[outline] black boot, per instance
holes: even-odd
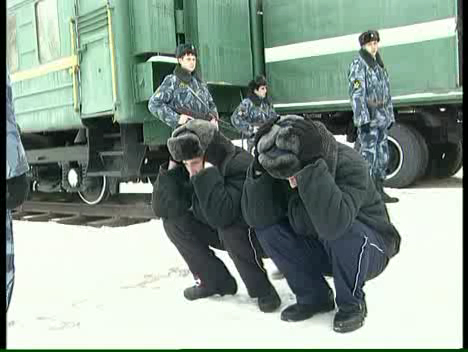
[[[374,179],[375,185],[377,190],[380,194],[384,203],[394,203],[399,202],[399,199],[398,198],[389,196],[384,190],[383,184],[383,180],[382,180],[375,178]]]
[[[230,278],[232,279],[227,280],[222,284],[215,287],[208,287],[202,284],[198,285],[195,285],[184,290],[184,297],[190,301],[208,297],[218,294],[222,296],[225,295],[232,295],[236,294],[237,290],[237,284],[234,278]]]
[[[278,294],[274,288],[272,287],[271,291],[267,295],[259,297],[258,300],[258,304],[259,308],[261,311],[266,313],[275,311],[281,304],[281,300]]]
[[[332,291],[330,292],[326,300],[318,301],[312,304],[301,304],[297,303],[290,306],[283,310],[281,314],[281,320],[286,321],[293,322],[305,320],[310,318],[314,315],[318,313],[326,312],[334,310],[335,306],[334,300]]]
[[[367,315],[367,306],[364,300],[364,303],[355,307],[351,309],[339,309],[335,316],[333,325],[333,331],[342,333],[350,332],[358,329],[363,326],[365,318]]]

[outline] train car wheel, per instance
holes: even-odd
[[[79,191],[78,193],[80,197],[85,203],[90,205],[94,205],[98,204],[106,199],[110,195],[109,190],[108,181],[106,176],[100,177],[89,177],[83,182],[86,183],[86,191]]]

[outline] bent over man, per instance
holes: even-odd
[[[215,126],[209,122],[201,120],[192,120],[176,129],[168,140],[167,145],[173,159],[167,164],[161,166],[159,175],[154,185],[152,204],[155,214],[162,218],[165,231],[184,259],[198,284],[185,290],[184,295],[189,301],[216,295],[234,295],[237,291],[237,283],[224,264],[215,254],[210,247],[227,251],[234,263],[252,298],[258,298],[259,309],[264,312],[272,312],[280,306],[280,299],[268,278],[262,260],[263,252],[254,234],[250,232],[241,214],[240,201],[247,168],[253,158],[244,150],[235,146],[217,130]]]
[[[27,175],[29,167],[16,123],[10,79],[9,73],[7,71],[6,100],[6,117],[7,139],[6,181],[6,202],[7,206],[6,213],[6,311],[8,311],[9,305],[11,300],[14,283],[15,270],[14,263],[14,247],[11,210],[21,205],[27,198],[29,191],[29,183]]]
[[[337,142],[332,134],[328,132],[323,124],[295,115],[286,115],[259,128],[255,140],[255,159],[249,168],[242,199],[242,211],[247,224],[253,227],[264,250],[284,275],[291,289],[296,296],[297,303],[286,308],[280,315],[283,321],[299,321],[307,319],[318,313],[331,311],[335,309],[334,295],[323,275],[332,275],[334,279],[338,311],[335,315],[333,329],[338,332],[352,331],[362,326],[367,312],[364,290],[365,282],[381,274],[392,257],[399,252],[400,240],[399,233],[391,223],[385,206],[371,179],[367,162],[353,149]]]
[[[348,75],[349,81],[349,94],[354,115],[352,119],[357,130],[357,140],[360,146],[359,152],[369,164],[371,173],[377,188],[385,203],[399,202],[397,198],[391,197],[384,192],[383,184],[386,177],[386,171],[389,159],[388,140],[387,141],[388,131],[395,121],[392,101],[391,99],[389,78],[378,50],[379,36],[378,31],[370,30],[359,35],[359,42],[361,46],[358,57],[353,60],[350,66]]]

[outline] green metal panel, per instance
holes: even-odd
[[[175,32],[175,25],[174,4],[174,0],[131,0],[129,6],[132,13],[131,21],[133,30],[132,35],[134,44],[133,53],[135,54],[160,52],[173,54],[176,45]]]
[[[112,73],[112,68],[111,64],[107,12],[106,7],[102,6],[97,9],[93,7],[93,11],[86,13],[81,12],[82,6],[88,9],[92,2],[80,0],[80,12],[77,21],[77,29],[80,45],[80,53],[81,109],[82,117],[102,112],[113,110]]]
[[[83,42],[83,45],[86,45],[86,50],[82,56],[82,60],[80,64],[81,80],[81,92],[82,114],[87,115],[112,110],[113,106],[111,64],[109,54],[109,46],[107,34],[92,41]]]
[[[138,102],[148,101],[150,97],[153,93],[152,70],[151,64],[147,63],[142,63],[135,65],[134,76],[135,80],[133,85],[135,89],[135,101]]]
[[[390,80],[392,87],[392,95],[412,94],[414,92],[443,92],[457,88],[457,75],[458,77],[457,65],[456,38],[449,38],[384,48],[381,49],[382,55],[385,61],[390,75]]]
[[[155,119],[150,121],[145,121],[143,130],[144,138],[144,144],[149,145],[161,145],[166,144],[167,139],[171,136],[171,129],[166,125],[158,119]]]
[[[271,90],[272,98],[275,103],[293,103],[344,100],[348,99],[348,81],[347,76],[349,65],[358,52],[341,53],[272,63],[268,64],[268,74]],[[384,48],[380,49],[390,77],[392,96],[404,95],[427,92],[442,93],[456,89],[457,78],[456,63],[455,38],[449,38]]]
[[[35,77],[13,82],[12,86],[17,120],[23,132],[34,132],[48,130],[63,130],[82,127],[79,115],[73,111],[73,101],[72,78],[67,68]],[[17,44],[19,55],[19,72],[29,69],[34,71],[40,64],[38,60],[36,28],[36,22],[42,19],[36,19],[35,1],[8,1],[9,12],[15,13],[17,21]],[[68,19],[73,16],[73,3],[63,0],[57,0],[57,15],[59,27],[58,43],[60,55],[57,59],[71,55],[70,46],[70,32]]]
[[[408,2],[402,1],[344,1],[332,0],[300,1],[264,0],[264,22],[265,44],[267,48],[278,46],[339,37],[362,32],[370,28],[383,29],[410,25],[454,17],[456,13],[456,0],[447,1],[417,0]],[[267,77],[271,87],[270,93],[275,104],[306,104],[301,107],[278,107],[279,111],[286,111],[290,109],[305,111],[324,111],[345,106],[349,110],[347,73],[352,59],[357,56],[359,45],[356,37],[356,49],[351,51],[347,49],[342,51],[337,47],[323,47],[319,50],[338,49],[333,53],[307,57],[290,58],[266,63]],[[392,96],[407,95],[422,93],[443,93],[459,90],[458,79],[458,44],[455,36],[381,47],[380,51],[390,76]],[[396,101],[395,105],[423,102],[420,97],[412,99]],[[439,100],[456,99],[461,102],[462,96],[434,97]],[[297,17],[296,21],[291,20],[294,13]],[[284,48],[285,53],[291,49]]]
[[[199,53],[199,66],[203,79],[209,82],[223,82],[236,85],[245,86],[252,77],[253,72],[249,16],[249,0],[184,0],[185,15],[184,19],[186,31],[186,41],[190,41],[196,45]]]
[[[78,11],[80,15],[82,14],[91,13],[101,7],[105,5],[106,5],[107,1],[105,0],[75,0],[78,4]],[[68,0],[68,1],[72,2],[69,0]]]
[[[19,70],[30,69],[38,64],[38,54],[37,52],[34,7],[30,4],[18,9],[17,14],[17,44],[19,60]]]
[[[80,116],[73,111],[72,86],[72,81],[68,70],[60,70],[62,71],[53,72],[46,75],[22,81],[16,82],[12,85],[17,122],[23,132],[31,132],[55,130],[64,130],[82,127]]]
[[[365,0],[293,0],[263,0],[263,7],[264,39],[266,48],[282,45],[325,38],[329,38],[354,33],[360,33],[370,28],[389,28],[446,18],[455,15],[456,7],[456,0],[375,0],[371,1]]]
[[[114,40],[116,72],[117,100],[114,113],[114,120],[120,123],[134,123],[143,121],[141,114],[142,108],[140,104],[136,104],[137,98],[135,94],[134,79],[133,71],[136,64],[139,63],[136,56],[132,55],[132,44],[134,36],[132,35],[130,2],[117,0],[111,2],[112,28]]]

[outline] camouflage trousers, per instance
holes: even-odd
[[[12,294],[14,283],[14,276],[15,272],[14,263],[14,247],[12,227],[12,218],[11,211],[7,209],[6,214],[6,310],[8,311],[9,306]]]
[[[388,138],[388,133],[386,128],[370,128],[370,130],[362,131],[359,127],[358,130],[357,142],[354,147],[360,148],[357,150],[369,164],[370,174],[377,179],[384,180],[386,176],[386,172],[389,159]]]

